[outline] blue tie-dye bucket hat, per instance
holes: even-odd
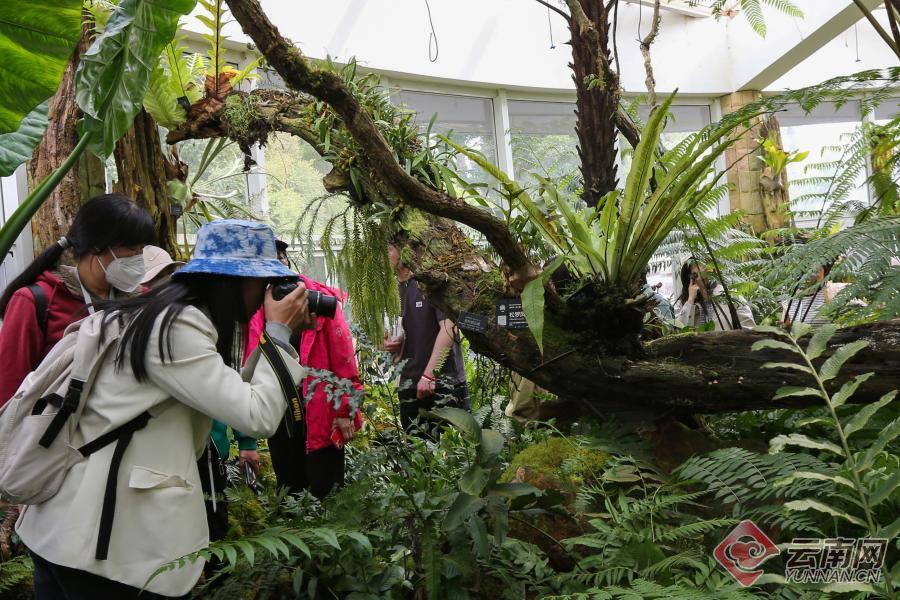
[[[213,221],[203,225],[198,232],[192,260],[172,275],[177,279],[188,275],[200,273],[252,278],[268,278],[291,277],[296,278],[296,274],[286,267],[277,258],[274,232],[265,224],[245,220],[228,219]]]

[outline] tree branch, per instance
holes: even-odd
[[[506,264],[511,273],[511,278],[527,280],[536,270],[519,244],[511,235],[506,224],[489,213],[466,202],[430,187],[417,180],[402,168],[371,116],[361,105],[338,75],[312,67],[296,47],[281,35],[263,11],[258,0],[226,0],[236,20],[253,40],[267,60],[290,87],[309,94],[329,104],[341,118],[345,126],[359,146],[366,149],[367,158],[376,175],[395,191],[407,204],[437,216],[449,218],[469,226],[482,233]]]
[[[650,47],[655,40],[659,33],[661,0],[655,0],[651,30],[644,39],[640,41],[640,48],[643,56],[646,75],[645,83],[647,88],[648,94],[647,99],[651,116],[657,107],[657,97],[655,87],[655,81],[650,53]]]
[[[900,49],[900,27],[898,27],[898,15],[900,15],[900,1],[896,0],[887,0],[885,6],[895,45]]]
[[[563,11],[557,7],[550,4],[550,3],[543,0],[535,0],[535,1],[551,10],[555,12],[561,16],[568,21],[570,19],[570,15],[567,14]]]
[[[891,38],[874,16],[862,2],[861,0],[853,0],[853,1],[873,27],[878,34],[898,57],[900,59],[900,47],[898,47],[897,42]],[[890,5],[888,9],[890,12]]]
[[[595,30],[593,24],[584,11],[580,3],[580,0],[566,0],[568,6],[571,12],[571,19],[578,27],[580,35],[587,35],[591,30]]]

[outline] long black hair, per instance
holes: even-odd
[[[65,238],[76,260],[90,253],[99,253],[111,247],[153,244],[156,240],[156,232],[153,219],[147,211],[140,207],[127,196],[120,194],[103,194],[95,197],[83,205],[76,215]],[[18,289],[33,284],[41,273],[57,266],[65,250],[61,243],[53,243],[38,256],[32,262],[25,270],[8,285],[0,298],[0,319],[4,316],[11,297]]]
[[[124,327],[116,357],[116,367],[122,369],[127,355],[132,370],[138,381],[145,381],[147,377],[146,357],[155,324],[161,315],[160,332],[157,342],[161,360],[173,360],[174,352],[171,329],[175,320],[187,306],[194,306],[207,312],[218,334],[216,349],[228,365],[239,368],[241,346],[237,324],[246,320],[248,311],[244,304],[243,283],[246,278],[206,274],[191,274],[162,285],[143,295],[131,298],[97,303],[97,308],[105,311],[100,335],[106,335],[111,323],[115,321]]]
[[[691,268],[696,262],[695,258],[691,258],[682,265],[680,272],[681,289],[677,303],[683,306],[687,301],[689,294],[689,288],[691,281]]]

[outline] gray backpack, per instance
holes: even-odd
[[[144,426],[149,418],[147,413],[76,449],[72,443],[84,405],[82,401],[90,392],[100,366],[110,351],[118,346],[119,331],[112,322],[105,337],[101,340],[100,329],[103,313],[99,312],[67,327],[63,338],[54,347],[37,368],[26,377],[15,394],[0,410],[0,499],[17,504],[39,504],[51,498],[58,492],[67,472],[73,465],[112,442],[118,441],[122,447],[117,449],[117,454],[122,453],[133,433]]]

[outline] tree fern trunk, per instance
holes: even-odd
[[[75,101],[75,75],[82,53],[88,48],[93,32],[83,17],[82,38],[69,60],[59,87],[49,105],[49,124],[41,142],[34,152],[28,168],[31,188],[38,185],[71,154],[80,139],[75,125],[82,114]],[[32,232],[36,251],[42,250],[67,233],[72,220],[84,201],[103,191],[103,164],[95,155],[84,153],[78,167],[69,171],[37,212],[32,221]]]
[[[617,133],[615,123],[619,94],[619,79],[610,66],[610,31],[609,14],[602,0],[578,0],[592,27],[586,30],[580,26],[574,17],[569,20],[573,61],[569,66],[572,70],[577,96],[576,105],[578,148],[584,184],[583,198],[590,206],[596,206],[600,199],[617,185],[616,149]]]
[[[183,178],[187,175],[183,165],[169,159],[163,154],[157,124],[146,111],[141,110],[136,117],[132,126],[121,140],[116,143],[114,153],[119,179],[115,186],[116,190],[129,196],[153,216],[157,230],[158,245],[173,254],[178,254],[179,248],[176,238],[177,220],[171,214],[171,201],[166,184],[170,179]]]

